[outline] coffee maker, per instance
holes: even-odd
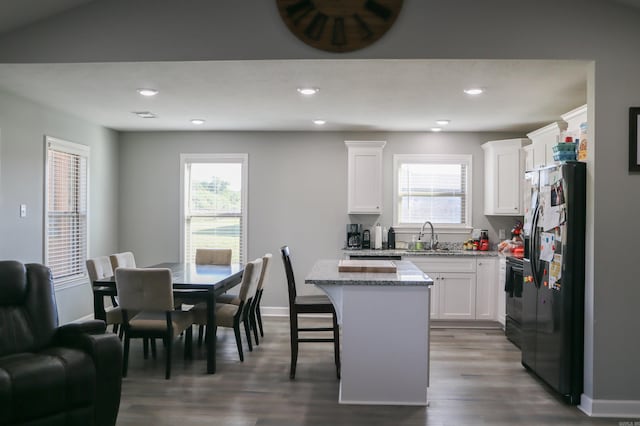
[[[362,249],[362,224],[347,224],[346,228],[347,244],[347,249]]]

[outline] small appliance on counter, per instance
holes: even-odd
[[[367,230],[364,230],[362,234],[362,249],[370,249],[371,247],[371,241],[370,232],[367,228]]]
[[[489,249],[489,243],[488,230],[481,230],[478,246],[478,250],[481,251],[488,251]]]
[[[347,224],[346,226],[347,240],[347,244],[346,249],[359,249],[363,248],[362,243],[362,224]]]

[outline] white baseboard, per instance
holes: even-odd
[[[583,394],[581,396],[581,402],[578,408],[586,414],[592,417],[636,418],[640,418],[640,400],[604,400],[592,399]]]

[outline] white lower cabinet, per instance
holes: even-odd
[[[462,319],[467,320],[476,318],[476,278],[474,274],[466,273],[441,273],[438,280],[439,292],[439,305],[440,311],[438,319],[448,319],[453,320]]]
[[[430,258],[424,257],[405,257],[433,279],[434,283],[431,290],[431,319],[462,320],[497,320],[497,307],[498,267],[497,258],[489,257],[457,257],[435,256]]]
[[[497,258],[482,257],[477,259],[476,286],[476,319],[489,320],[497,320],[497,315],[498,284],[499,284],[497,269]]]

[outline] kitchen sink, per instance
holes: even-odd
[[[406,250],[407,252],[416,253],[447,253],[454,254],[461,253],[464,251],[462,250],[452,250],[445,248],[438,248],[434,249],[410,249]]]

